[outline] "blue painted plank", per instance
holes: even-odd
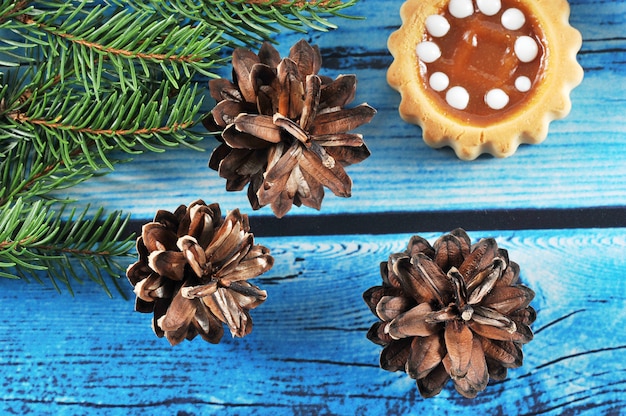
[[[149,326],[149,316],[132,312],[133,302],[108,298],[94,285],[78,286],[76,298],[54,292],[52,287],[0,279],[0,392],[0,414],[122,415],[135,414],[336,414],[465,414],[469,409],[476,414],[620,414],[626,406],[626,332],[623,327],[626,308],[626,229],[470,233],[473,239],[492,235],[521,267],[523,281],[538,293],[532,304],[538,311],[534,340],[524,347],[525,363],[503,382],[493,383],[472,402],[459,396],[450,386],[434,399],[424,400],[417,395],[414,383],[405,374],[385,372],[377,367],[379,348],[364,337],[369,326],[376,320],[360,298],[364,290],[380,282],[378,264],[391,253],[403,250],[410,235],[298,237],[257,239],[271,249],[276,259],[275,267],[256,282],[268,292],[268,300],[252,312],[255,328],[245,339],[225,339],[217,346],[197,340],[172,347],[164,340],[155,338]],[[432,241],[437,234],[422,234]]]
[[[339,198],[327,192],[321,212],[325,214],[340,213],[422,211],[443,211],[461,209],[567,208],[626,205],[626,124],[623,116],[626,112],[626,72],[623,67],[626,56],[626,1],[571,0],[571,22],[583,33],[584,43],[579,58],[587,73],[584,81],[572,94],[573,110],[566,119],[553,122],[547,139],[542,145],[522,146],[514,156],[504,160],[487,157],[471,162],[459,161],[449,149],[435,150],[423,144],[419,127],[402,122],[398,114],[399,94],[387,85],[385,77],[391,58],[386,48],[387,37],[400,25],[399,10],[402,0],[386,0],[383,7],[375,0],[361,0],[349,13],[368,17],[365,21],[336,20],[341,28],[329,33],[311,33],[305,38],[321,47],[324,59],[323,73],[334,76],[341,73],[356,73],[360,82],[355,103],[367,102],[379,110],[371,124],[360,128],[373,155],[361,164],[349,167],[348,171],[354,182],[352,199]],[[272,215],[269,208],[253,212],[249,207],[245,192],[229,193],[224,190],[225,181],[207,167],[207,160],[217,141],[209,138],[200,145],[207,151],[200,153],[184,149],[140,156],[132,163],[118,167],[115,173],[89,182],[62,194],[87,202],[100,201],[108,208],[132,212],[136,219],[151,218],[157,208],[173,209],[181,203],[188,203],[197,198],[220,202],[226,208],[238,207],[251,215]],[[278,37],[283,55],[301,34],[284,34]],[[294,209],[288,215],[317,214],[310,208]],[[229,76],[231,68],[223,68],[223,75]]]

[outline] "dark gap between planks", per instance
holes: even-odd
[[[270,216],[250,216],[251,231],[258,237],[306,236],[364,234],[395,234],[429,232],[447,232],[459,227],[468,231],[548,229],[605,228],[617,228],[626,227],[626,207],[595,207],[593,208],[558,209],[513,209],[491,210],[468,210],[425,212],[402,212],[335,214],[327,215],[291,215],[280,219]],[[126,235],[140,235],[142,225],[150,220],[131,220],[126,229]]]

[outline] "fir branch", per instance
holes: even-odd
[[[132,154],[145,150],[160,152],[165,148],[182,144],[190,146],[192,141],[200,139],[188,130],[196,123],[202,103],[196,86],[185,85],[170,99],[172,92],[168,83],[162,83],[154,92],[144,88],[124,92],[112,90],[98,100],[67,83],[49,83],[49,84],[38,88],[24,96],[7,98],[4,111],[5,124],[0,117],[0,132],[22,130],[35,145],[35,151],[40,154],[47,152],[64,163],[66,167],[73,168],[86,161],[94,171],[101,170],[103,165],[112,170],[114,162],[108,156],[113,150],[120,150]]]
[[[355,18],[342,13],[345,9],[355,4],[358,0],[343,1],[339,0],[235,0],[204,0],[192,3],[186,0],[172,0],[164,2],[149,2],[138,0],[111,0],[117,4],[133,8],[137,10],[149,11],[162,16],[176,15],[189,22],[203,22],[211,26],[220,28],[224,33],[224,37],[233,41],[233,45],[255,45],[265,41],[274,41],[273,36],[280,31],[280,27],[301,32],[311,29],[325,31],[338,27],[326,17],[332,17]]]
[[[94,76],[103,70],[103,62],[109,66],[108,70],[118,76],[122,88],[137,88],[138,82],[134,74],[141,70],[145,78],[152,75],[149,66],[156,65],[176,89],[195,72],[210,77],[216,77],[212,69],[225,61],[217,54],[224,44],[221,40],[222,32],[216,27],[201,23],[194,25],[180,25],[176,18],[170,16],[166,18],[142,11],[100,4],[91,8],[87,8],[88,0],[62,3],[55,2],[46,8],[42,7],[47,2],[37,2],[40,8],[31,10],[31,14],[23,14],[14,20],[12,29],[19,32],[32,44],[38,45],[43,57],[33,57],[46,66],[49,78],[54,70],[54,63],[59,59],[63,68],[66,60],[70,60],[78,79],[84,81],[86,89],[97,90],[97,82]],[[88,80],[96,83],[95,88],[89,88]]]
[[[103,174],[106,170],[94,170],[86,163],[78,163],[76,168],[69,168],[60,160],[47,151],[41,153],[34,151],[34,144],[30,141],[20,141],[8,149],[0,162],[0,178],[2,186],[0,190],[0,206],[4,206],[10,201],[19,198],[26,200],[36,200],[41,198],[53,201],[49,194],[54,191],[65,189],[76,185],[96,175]]]
[[[60,283],[72,292],[72,281],[82,282],[77,269],[86,274],[111,296],[107,281],[111,281],[118,288],[117,280],[124,269],[114,258],[127,255],[133,244],[131,237],[123,238],[122,232],[128,220],[118,213],[114,213],[104,218],[100,208],[90,220],[86,218],[87,208],[77,216],[74,209],[66,220],[62,220],[63,208],[57,215],[52,211],[49,205],[40,200],[28,207],[22,199],[17,199],[13,204],[3,207],[3,214],[0,218],[0,277],[41,281],[40,275],[45,272],[56,289],[60,291]]]
[[[325,16],[330,16],[348,18],[356,18],[342,13],[343,10],[354,5],[359,0],[350,0],[346,1],[338,0],[230,0],[226,2],[237,7],[239,14],[247,20],[263,23],[277,24],[291,30],[305,32],[309,28],[320,31],[338,28],[335,24],[329,21]],[[214,3],[218,0],[208,0]]]

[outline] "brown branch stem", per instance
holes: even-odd
[[[14,7],[9,7],[3,11],[0,15],[0,23],[2,23],[6,21],[9,16],[14,15],[18,13],[24,9],[30,2],[30,0],[22,0],[17,2],[12,6]]]
[[[187,63],[194,62],[198,62],[202,59],[192,56],[158,54],[135,52],[123,49],[108,47],[93,41],[88,41],[68,33],[60,33],[54,30],[55,27],[36,22],[31,16],[26,16],[22,19],[24,23],[35,24],[41,29],[53,35],[58,36],[72,43],[80,45],[109,54],[121,56],[128,58],[137,58],[147,60],[155,60],[160,61],[167,60]]]
[[[77,249],[47,245],[36,245],[32,248],[43,251],[66,253],[75,255],[92,256],[108,256],[113,254],[109,251],[102,251],[83,249]],[[27,245],[32,245],[32,239],[26,238],[17,242],[18,247],[23,247]],[[2,241],[0,244],[0,250],[2,250],[17,243],[14,241]]]
[[[54,246],[43,245],[39,246],[33,247],[38,250],[66,253],[75,255],[92,256],[108,256],[112,254],[111,252],[107,251],[99,251],[83,249],[61,248]]]
[[[100,44],[75,37],[66,33],[54,33],[57,35],[70,41],[71,42],[110,54],[117,55],[129,58],[137,58],[147,60],[155,60],[160,61],[167,60],[183,62],[187,63],[200,61],[202,59],[191,56],[186,56],[159,54],[155,54],[127,51],[129,50],[106,47]]]
[[[168,133],[174,131],[182,130],[191,126],[191,123],[175,123],[171,126],[165,126],[149,128],[135,129],[120,129],[116,130],[112,129],[102,129],[82,128],[44,119],[31,119],[26,116],[22,115],[19,119],[20,122],[29,123],[35,125],[39,125],[54,129],[60,129],[73,131],[79,133],[83,133],[97,135],[122,136],[127,135],[141,135],[163,133]]]

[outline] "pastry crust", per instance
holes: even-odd
[[[422,77],[416,47],[425,37],[427,17],[438,14],[448,6],[450,0],[407,0],[401,7],[402,26],[388,38],[388,47],[394,59],[387,73],[388,83],[401,94],[400,115],[405,121],[420,125],[423,131],[423,139],[429,146],[437,148],[447,146],[452,147],[459,158],[467,160],[475,159],[482,153],[489,153],[497,157],[506,157],[512,155],[521,143],[537,144],[547,137],[549,122],[565,117],[571,109],[570,92],[583,80],[583,70],[576,60],[576,55],[582,44],[581,34],[569,25],[569,3],[565,0],[548,0],[522,1],[523,5],[540,28],[544,50],[541,79],[534,87],[525,102],[503,116],[486,123],[477,123],[455,117],[453,109],[437,101]]]

